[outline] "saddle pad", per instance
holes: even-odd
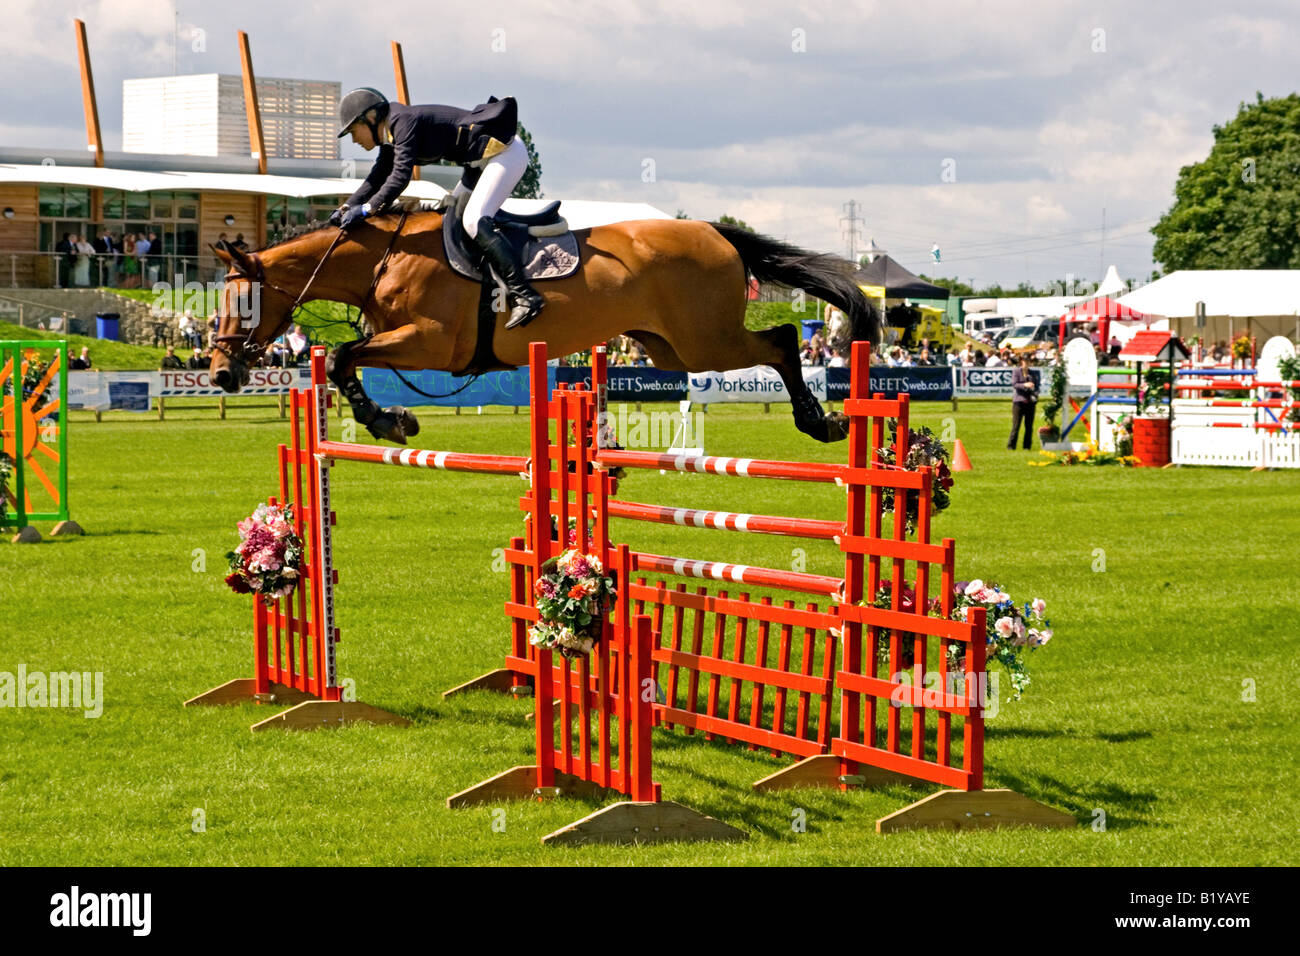
[[[526,277],[531,280],[560,279],[573,275],[581,264],[577,240],[571,230],[557,236],[533,237],[525,228],[503,227],[501,232],[510,242],[524,266]],[[476,264],[482,259],[477,247],[473,247],[472,259],[470,249],[474,241],[465,233],[460,219],[448,216],[444,217],[443,240],[445,254],[454,271],[463,277],[476,281],[482,281],[482,275]]]

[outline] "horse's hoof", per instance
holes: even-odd
[[[849,418],[841,412],[831,412],[826,414],[826,437],[822,441],[834,442],[846,439],[849,433]]]
[[[420,428],[420,423],[414,414],[408,409],[402,406],[391,406],[384,411],[395,418],[403,433],[408,438],[418,435]]]
[[[406,434],[398,418],[385,412],[375,417],[367,426],[368,431],[377,439],[390,441],[399,444],[406,444]]]

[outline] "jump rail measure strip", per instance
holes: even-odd
[[[857,344],[854,353],[847,465],[667,455],[595,448],[601,416],[602,353],[597,350],[593,367],[597,390],[559,388],[544,409],[534,403],[531,488],[522,505],[530,512],[526,533],[506,551],[514,572],[507,610],[515,623],[506,667],[464,687],[536,685],[536,764],[513,768],[450,799],[449,806],[461,806],[599,784],[643,802],[648,792],[608,774],[610,728],[598,706],[610,685],[642,687],[640,701],[628,702],[636,714],[648,707],[655,724],[804,759],[755,783],[760,791],[802,786],[856,787],[937,784],[949,787],[877,822],[879,832],[921,827],[976,828],[1013,824],[1073,827],[1074,818],[1009,790],[983,790],[984,613],[976,610],[967,621],[952,621],[955,544],[929,544],[931,474],[880,467],[874,454],[884,447],[886,419],[898,420],[897,455],[905,457],[909,401],[868,396],[866,345]],[[847,489],[844,524],[781,517],[711,512],[613,500],[614,466],[832,483]],[[620,595],[605,639],[591,658],[558,665],[523,639],[537,615],[531,596],[538,569],[564,546],[572,522],[578,548],[596,554],[618,579]],[[611,543],[610,517],[835,540],[846,564],[844,578],[649,554]],[[825,607],[697,588],[649,579],[650,573],[829,597]],[[915,540],[908,540],[904,510],[899,508],[888,536],[883,530],[882,496],[886,488],[919,496]],[[946,690],[921,690],[927,662],[944,661],[959,657],[963,676]],[[904,581],[926,596],[936,584],[942,618],[904,608]],[[626,804],[593,815],[572,839],[588,838],[592,827],[628,824]],[[638,648],[643,611],[651,624],[651,674]],[[533,346],[532,379],[544,376],[544,352]],[[889,607],[858,606],[885,589]],[[622,744],[639,755],[643,737]],[[832,711],[838,693],[838,725]]]

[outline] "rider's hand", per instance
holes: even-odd
[[[328,219],[329,225],[337,227],[341,226],[343,218],[349,208],[347,204],[343,204],[330,215]]]
[[[366,218],[369,214],[369,203],[359,206],[349,207],[343,215],[340,224],[342,228],[347,229]]]
[[[454,193],[449,191],[439,198],[435,207],[435,211],[444,212],[454,209],[457,204],[457,198]]]

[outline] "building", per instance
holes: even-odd
[[[123,151],[129,153],[178,154],[201,156],[249,156],[250,137],[241,77],[235,74],[204,74],[123,80]],[[342,93],[340,82],[258,77],[255,83],[268,159],[340,160],[337,132],[337,112]]]
[[[240,233],[253,249],[274,241],[295,227],[324,218],[358,187],[372,165],[369,161],[337,161],[270,158],[267,174],[259,174],[257,161],[247,155],[210,157],[107,152],[100,168],[86,151],[0,148],[0,285],[14,288],[119,285],[148,288],[155,280],[211,281],[221,266],[209,248],[224,232],[231,241]],[[160,245],[138,280],[110,273],[113,262],[106,257],[94,259],[89,276],[78,272],[58,245],[66,233],[94,239],[103,228],[116,236],[155,233]],[[425,167],[421,179],[410,183],[405,195],[437,199],[460,178],[460,167]]]

